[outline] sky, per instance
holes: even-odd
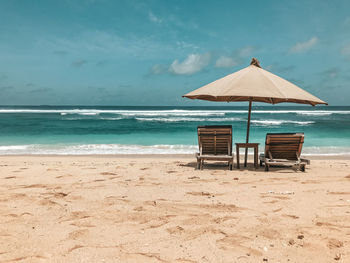
[[[189,100],[180,96],[224,76],[248,66],[252,57],[258,58],[263,68],[294,83],[332,105],[350,105],[350,6],[350,0],[329,1],[317,0],[293,1],[257,1],[153,0],[146,1],[82,0],[39,0],[33,1],[1,0],[0,8],[0,105],[101,105],[124,106],[132,105],[175,106],[219,105],[215,103]]]

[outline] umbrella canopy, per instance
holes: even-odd
[[[241,70],[217,80],[191,92],[182,97],[211,101],[221,101],[225,102],[238,101],[249,101],[246,143],[249,143],[249,133],[252,101],[274,104],[285,102],[293,103],[306,104],[314,106],[318,104],[323,104],[327,105],[327,103],[309,93],[290,82],[261,68],[259,61],[255,58],[253,58],[249,66]],[[246,147],[245,156],[245,167],[247,162],[247,149]]]
[[[269,103],[274,104],[285,102],[307,104],[315,105],[320,104],[328,104],[300,88],[288,81],[261,68],[257,59],[253,58],[251,64],[247,67],[237,72],[233,73],[195,90],[183,96],[192,99],[198,99],[212,101],[222,101],[226,102],[235,101],[252,101]]]

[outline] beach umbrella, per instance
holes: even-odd
[[[327,103],[323,101],[288,81],[261,68],[259,61],[255,58],[253,58],[249,66],[243,69],[224,77],[186,94],[182,97],[211,101],[233,102],[236,101],[249,101],[248,119],[247,126],[246,143],[249,143],[249,136],[251,113],[252,102],[263,102],[273,104],[285,102],[293,103],[306,104],[314,106],[318,104],[323,104],[327,105]],[[247,161],[247,149],[246,147],[245,156],[245,166]]]

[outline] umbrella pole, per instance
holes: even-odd
[[[249,141],[249,134],[250,126],[251,112],[252,102],[250,99],[249,104],[249,110],[248,115],[247,128],[246,143],[250,142]],[[248,166],[247,165],[248,148],[245,148],[245,156],[244,167]]]

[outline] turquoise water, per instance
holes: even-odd
[[[0,106],[0,154],[113,154],[136,153],[192,153],[196,151],[197,147],[196,126],[201,125],[210,125],[229,124],[233,126],[234,142],[244,142],[246,133],[247,107],[81,107],[77,106],[65,107],[52,106],[26,107]],[[250,142],[258,142],[264,144],[266,132],[305,132],[304,154],[350,154],[350,107],[312,106],[293,107],[289,106],[263,106],[253,107],[250,137]]]

